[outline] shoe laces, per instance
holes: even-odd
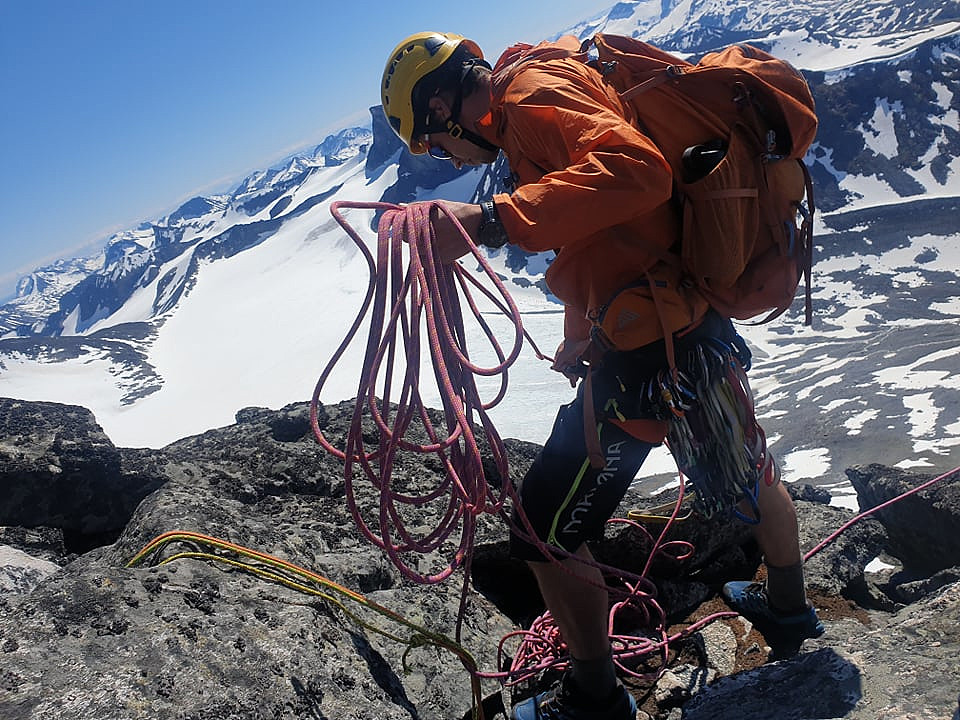
[[[564,711],[577,704],[575,700],[577,694],[568,675],[564,675],[557,687],[537,706],[537,717],[546,720],[562,720],[569,715]]]
[[[739,602],[746,610],[758,613],[773,615],[765,587],[762,583],[752,583],[743,589]]]

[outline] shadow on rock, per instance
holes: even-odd
[[[378,686],[387,693],[390,698],[396,705],[409,713],[412,720],[421,720],[417,709],[409,699],[402,682],[386,659],[374,649],[363,635],[355,632],[349,632],[350,636],[357,651],[366,661],[372,677]]]
[[[772,708],[777,708],[776,717],[780,720],[792,720],[845,717],[856,705],[863,695],[859,668],[828,648],[800,656],[792,660],[763,666],[754,670],[722,678],[699,693],[683,707],[683,720],[730,720],[755,717],[768,717]]]
[[[306,704],[309,709],[310,717],[314,720],[328,720],[327,716],[322,712],[321,707],[323,696],[323,691],[318,688],[308,688],[298,677],[291,677],[291,685],[298,697]]]

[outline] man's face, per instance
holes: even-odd
[[[499,149],[486,149],[463,137],[455,137],[447,132],[433,132],[422,138],[431,151],[432,156],[450,160],[458,168],[465,166],[476,166],[493,163],[499,155]],[[469,95],[462,98],[459,115],[456,121],[466,130],[477,133],[476,123],[490,111],[490,96],[488,75],[484,75],[475,90]],[[445,127],[452,116],[452,108],[457,104],[454,95],[448,92],[438,92],[430,98],[428,110],[432,117],[432,127]]]

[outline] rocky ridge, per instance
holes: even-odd
[[[160,566],[126,567],[143,545],[168,530],[191,530],[235,542],[311,569],[434,632],[452,636],[459,604],[460,582],[418,587],[404,579],[383,553],[362,538],[345,506],[342,465],[317,447],[310,431],[306,404],[241,410],[233,424],[155,450],[114,447],[87,409],[0,398],[0,720],[46,718],[379,718],[469,718],[471,695],[468,677],[458,657],[426,646],[412,649],[403,664],[406,647],[357,624],[329,601],[204,560],[184,558]],[[738,618],[717,621],[673,648],[669,668],[656,683],[629,681],[647,720],[699,720],[703,718],[960,718],[956,659],[960,646],[960,549],[953,531],[960,519],[960,481],[954,477],[855,525],[808,562],[808,584],[828,631],[792,660],[766,664],[761,637]],[[706,521],[675,524],[669,537],[693,542],[695,555],[681,564],[660,558],[650,571],[672,630],[718,610],[717,589],[726,579],[751,577],[760,559],[745,527]],[[496,642],[542,610],[528,573],[507,556],[504,527],[495,517],[481,518],[462,640],[484,671],[497,669]],[[831,506],[824,490],[793,486],[806,550],[853,517],[851,511]],[[863,507],[872,507],[924,482],[928,477],[876,465],[848,470]],[[614,525],[596,551],[605,562],[639,571],[650,542],[634,528]],[[435,468],[418,457],[401,457],[393,475],[398,487],[421,488],[435,481]],[[352,411],[345,404],[323,408],[320,425],[335,445],[342,440]],[[500,717],[512,694],[484,680],[486,718]],[[508,440],[514,481],[533,458],[537,446]],[[420,560],[422,571],[444,563],[443,549]],[[438,509],[427,506],[413,522],[430,527]],[[621,510],[657,502],[631,494]],[[881,572],[864,572],[878,555],[887,564]]]

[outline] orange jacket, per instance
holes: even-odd
[[[580,42],[568,35],[555,44],[519,45],[509,48],[497,62],[492,77],[491,112],[478,122],[480,133],[502,148],[520,185],[512,195],[498,194],[493,199],[511,242],[530,252],[555,250],[556,257],[545,275],[549,288],[565,305],[565,343],[568,350],[588,337],[591,315],[608,302],[617,291],[648,276],[666,289],[657,295],[672,332],[701,317],[708,306],[698,294],[681,292],[674,271],[644,249],[652,245],[666,250],[679,239],[678,217],[669,203],[673,189],[670,167],[654,143],[629,121],[632,114],[598,72],[573,57],[543,57],[544,49],[577,50]],[[644,316],[636,347],[662,338],[663,328],[651,296],[639,313]],[[513,63],[532,52],[536,56],[517,64]]]

